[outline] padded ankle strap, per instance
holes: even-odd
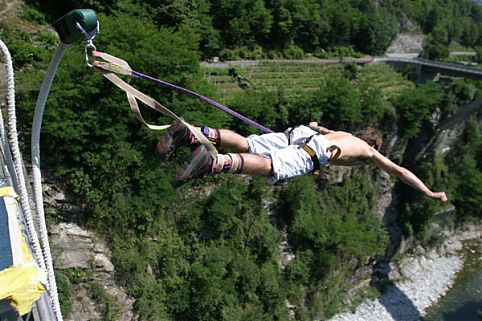
[[[212,169],[212,173],[222,173],[220,172],[229,173],[240,173],[244,165],[244,160],[241,154],[233,153],[227,154],[218,154],[213,162]]]

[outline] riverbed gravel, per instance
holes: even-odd
[[[413,256],[405,256],[398,265],[400,271],[390,275],[397,275],[399,279],[394,282],[378,299],[364,301],[354,312],[343,312],[334,317],[329,321],[418,321],[424,316],[428,308],[434,304],[444,295],[454,282],[457,272],[463,268],[463,258],[458,250],[462,247],[461,240],[481,238],[480,230],[460,234],[447,240],[438,251],[431,250],[423,255]]]

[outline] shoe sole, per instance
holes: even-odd
[[[189,135],[189,129],[185,125],[181,123],[176,120],[167,131],[166,133],[161,136],[157,144],[156,149],[157,156],[162,159],[168,154],[170,150],[176,148],[178,144],[179,146],[184,136]],[[174,134],[178,131],[182,131],[187,131],[187,133],[180,133],[181,137],[176,139]],[[176,128],[173,133],[171,128]]]
[[[205,146],[201,145],[193,152],[193,155],[190,161],[185,168],[181,169],[176,175],[175,186],[178,187],[195,178],[207,176],[209,173],[209,171],[212,160]]]

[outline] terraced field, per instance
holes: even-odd
[[[380,90],[384,98],[389,98],[396,94],[404,89],[410,88],[414,87],[414,84],[406,79],[405,79],[403,75],[394,71],[384,63],[368,65],[358,74],[357,81],[362,82],[368,83],[375,88]]]
[[[283,90],[286,97],[295,97],[301,93],[316,90],[323,84],[328,68],[340,68],[339,65],[328,64],[322,64],[318,62],[268,61],[260,61],[255,63],[246,64],[238,63],[240,64],[233,63],[219,67],[202,66],[205,78],[218,89],[221,101],[225,101],[234,95],[243,91],[247,87],[254,89],[266,89],[272,91],[276,91]],[[374,87],[380,89],[383,96],[387,98],[406,88],[411,87],[412,83],[406,80],[402,75],[392,71],[389,67],[384,64],[372,64],[363,66],[358,73],[356,82],[368,82]],[[239,78],[230,75],[230,70],[236,72]]]
[[[259,89],[266,89],[275,91],[284,90],[287,96],[295,96],[300,92],[304,92],[314,90],[320,86],[324,80],[324,75],[328,67],[320,63],[281,62],[260,61],[255,65],[240,65],[232,64],[227,67],[219,67],[213,68],[207,67],[203,67],[205,78],[211,83],[216,86],[221,96],[221,100],[225,100],[235,94],[243,91],[242,86],[247,83],[250,88]],[[229,69],[235,69],[236,73],[242,77],[240,82],[229,74]]]

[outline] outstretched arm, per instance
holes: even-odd
[[[374,149],[372,151],[372,158],[371,156],[372,163],[384,170],[395,175],[406,184],[420,191],[430,198],[438,200],[442,202],[447,202],[447,197],[445,192],[434,192],[429,189],[417,176],[407,169],[403,167],[397,165]]]
[[[326,134],[334,131],[319,125],[318,124],[317,122],[310,122],[309,125],[310,128],[316,131],[317,131],[322,134]]]

